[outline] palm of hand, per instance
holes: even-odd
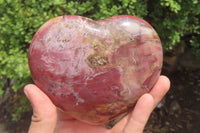
[[[103,125],[96,126],[87,124],[75,119],[71,118],[64,118],[66,117],[65,114],[59,111],[58,110],[59,114],[58,112],[59,115],[56,128],[56,133],[120,133],[128,129],[131,124],[132,129],[135,128],[132,124],[135,122],[130,123],[130,119],[129,116],[130,118],[132,114],[130,111],[129,115],[126,116],[119,121],[112,129],[108,129]],[[142,131],[146,122],[144,124],[138,125],[137,129],[138,129],[140,125],[141,128],[139,129]],[[136,121],[135,124],[137,124]]]
[[[68,116],[64,113],[58,110],[57,111],[58,116],[58,120],[57,124],[56,133],[123,133],[121,132],[127,133],[131,132],[138,133],[142,133],[142,132],[147,121],[149,116],[153,109],[154,103],[155,102],[151,94],[145,94],[139,99],[134,109],[134,110],[124,117],[111,129],[104,128],[106,127],[102,125],[98,126],[95,126],[84,123],[74,119]]]
[[[110,131],[102,126],[94,126],[86,124],[74,119],[70,119],[72,120],[60,121],[57,122],[56,133],[107,133]]]

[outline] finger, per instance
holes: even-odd
[[[148,120],[149,117],[151,113],[155,107],[161,100],[167,92],[168,91],[170,86],[170,82],[168,78],[165,76],[160,76],[157,82],[152,89],[148,95],[149,95],[149,98],[151,97],[152,99],[151,101],[145,101],[148,102],[150,103],[145,103],[144,104],[145,100],[148,100],[148,97],[144,98],[145,95],[147,95],[147,94],[143,95],[138,101],[134,109],[134,111],[132,117],[127,118],[124,122],[128,123],[126,130],[127,131],[139,131],[139,133],[143,131],[145,125]],[[133,119],[132,124],[130,121],[131,119],[129,120],[127,119],[131,118]],[[143,98],[145,99],[143,102]],[[132,126],[130,125],[133,124]],[[139,113],[138,111],[139,109]],[[145,107],[142,107],[143,106]],[[143,108],[145,109],[142,109]]]
[[[170,80],[165,76],[160,76],[157,82],[150,92],[151,96],[152,95],[154,99],[154,107],[157,106],[157,105],[168,91],[169,91],[170,85]]]
[[[33,112],[31,124],[29,129],[29,133],[43,133],[47,132],[49,133],[53,133],[55,129],[57,119],[56,108],[49,98],[36,86],[31,84],[26,86],[25,85],[24,91],[28,99],[30,100],[32,108],[33,108]]]
[[[154,104],[154,100],[152,96],[149,94],[144,94],[138,101],[136,104],[134,109],[133,112],[128,115],[127,122],[124,128],[123,132],[126,133],[142,133],[144,128],[153,109]]]
[[[164,76],[160,76],[157,82],[152,89],[150,93],[150,94],[153,98],[153,108],[148,111],[151,112],[152,112],[152,111],[155,107],[161,100],[167,92],[168,91],[170,86],[170,82],[168,78]],[[126,116],[122,119],[112,128],[113,132],[118,132],[116,131],[120,132],[119,129],[123,129],[123,128],[127,123],[129,117],[130,119],[130,115],[132,114],[128,113],[130,114]],[[141,96],[140,100],[142,98]],[[139,99],[138,103],[140,101]],[[135,108],[136,110],[136,107]]]

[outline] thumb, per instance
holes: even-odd
[[[56,108],[49,98],[36,86],[32,84],[30,84],[25,86],[24,91],[25,94],[31,103],[32,109],[33,107],[33,112],[31,124],[29,128],[29,132],[27,133],[53,133],[55,129],[57,119],[57,115]]]

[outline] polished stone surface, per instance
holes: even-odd
[[[148,23],[141,19],[131,16],[123,15],[109,18],[104,20],[94,21],[85,17],[75,16],[63,16],[52,19],[45,23],[37,32],[32,41],[29,52],[29,63],[32,76],[35,84],[47,94],[51,98],[55,105],[77,119],[93,124],[101,124],[106,122],[127,111],[128,109],[133,107],[137,99],[143,94],[149,91],[155,83],[160,73],[162,66],[162,61],[163,57],[161,42],[156,32]]]

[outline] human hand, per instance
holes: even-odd
[[[31,124],[29,128],[29,132],[27,133],[55,133],[53,132],[60,133],[142,133],[145,126],[151,113],[156,106],[161,100],[167,92],[168,91],[170,86],[170,82],[168,78],[164,76],[160,76],[157,82],[149,93],[147,93],[140,97],[135,106],[132,112],[131,112],[120,120],[117,124],[114,125],[112,129],[107,129],[103,126],[95,126],[84,123],[77,120],[67,115],[63,112],[59,110],[57,110],[55,106],[51,101],[37,86],[30,84],[26,86],[25,85],[24,91],[27,97],[30,101],[33,109],[33,114]]]

